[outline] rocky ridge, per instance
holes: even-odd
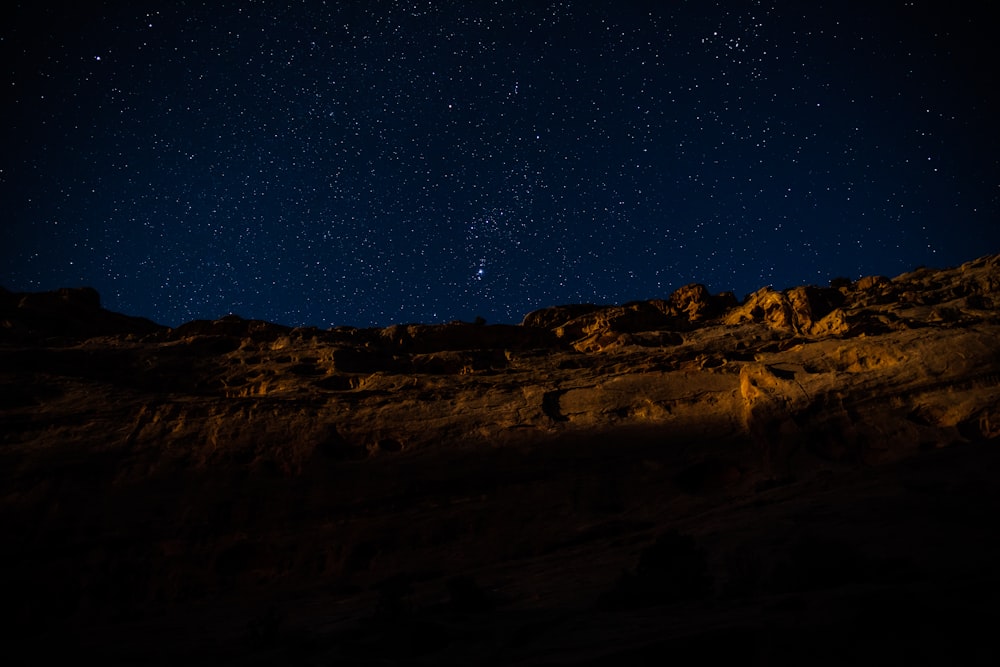
[[[658,530],[707,509],[815,475],[897,464],[939,449],[990,442],[1000,434],[1000,254],[943,270],[921,269],[891,279],[879,276],[783,290],[761,289],[739,302],[732,293],[712,294],[702,285],[687,285],[664,299],[610,306],[570,305],[534,311],[519,326],[464,323],[392,326],[384,329],[294,328],[232,316],[172,328],[103,310],[97,293],[87,288],[40,294],[0,293],[0,452],[3,480],[0,514],[5,534],[19,536],[4,548],[6,583],[20,593],[22,627],[43,634],[78,627],[113,629],[122,610],[166,614],[185,605],[255,601],[331,585],[351,608],[371,610],[383,582],[408,572],[411,583],[475,571],[487,579],[510,580],[505,597],[525,600],[523,577],[510,574],[510,562],[555,557],[582,539],[614,571],[634,553],[620,543],[623,533],[640,545]],[[606,567],[575,571],[577,586],[552,584],[552,600],[565,600],[612,585]]]

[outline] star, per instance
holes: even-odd
[[[99,289],[108,307],[173,325],[232,312],[291,325],[333,323],[361,326],[485,317],[493,322],[517,322],[533,308],[564,303],[610,303],[662,296],[691,281],[745,295],[768,283],[780,288],[850,276],[900,273],[920,265],[954,265],[1000,248],[998,87],[979,71],[994,55],[985,7],[960,13],[929,3],[866,7],[625,3],[498,3],[480,16],[461,3],[445,3],[412,12],[397,3],[299,3],[287,7],[196,2],[148,13],[136,8],[69,14],[55,21],[43,7],[25,6],[0,35],[11,54],[0,156],[0,203],[8,216],[0,258],[0,285],[19,291],[86,285]]]

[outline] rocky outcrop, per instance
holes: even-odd
[[[738,324],[748,322],[763,322],[774,328],[805,334],[812,333],[815,326],[817,332],[830,333],[846,333],[829,323],[819,324],[845,301],[845,296],[839,289],[804,286],[780,292],[765,288],[751,294],[742,305],[728,313],[724,320],[726,324]]]
[[[676,290],[669,298],[670,305],[677,314],[686,317],[689,322],[696,323],[707,321],[717,317],[738,304],[735,295],[731,292],[726,292],[716,295],[711,295],[706,287],[700,284],[691,284]]]
[[[936,392],[992,396],[989,378],[1000,372],[995,346],[998,258],[988,257],[948,271],[916,271],[893,280],[877,277],[827,288],[800,287],[780,292],[764,288],[737,305],[729,294],[713,296],[701,284],[680,288],[667,299],[614,306],[570,306],[535,311],[520,326],[475,324],[403,325],[380,329],[294,329],[232,315],[170,329],[103,310],[93,290],[65,290],[52,294],[4,294],[6,423],[4,440],[8,447],[31,448],[44,439],[32,411],[41,406],[61,423],[60,443],[71,433],[76,447],[96,446],[151,456],[151,467],[163,466],[177,439],[213,444],[184,454],[188,460],[267,460],[284,470],[296,470],[313,456],[333,430],[350,459],[380,451],[377,443],[391,438],[399,451],[543,441],[569,433],[630,427],[705,436],[746,433],[758,438],[786,440],[806,423],[852,423],[842,444],[856,457],[893,456],[926,440],[941,440],[940,419],[928,405]],[[964,415],[949,411],[949,438],[991,437],[995,406],[990,400]],[[102,435],[89,439],[91,413],[109,411],[129,436],[112,444]],[[902,406],[881,414],[867,431],[858,421],[859,412],[877,396],[891,396]],[[901,434],[889,447],[879,429]],[[278,447],[272,433],[296,434]]]
[[[662,335],[634,335],[691,330],[717,318],[738,303],[731,291],[712,296],[702,284],[691,284],[678,289],[668,299],[633,302],[620,306],[596,306],[587,304],[553,307],[529,313],[524,319],[523,326],[550,329],[559,338],[570,342],[580,352],[595,352],[635,344],[642,345],[648,340],[653,347],[666,339]],[[666,336],[669,340],[677,336]]]
[[[418,603],[398,597],[444,573],[488,572],[502,581],[504,563],[577,551],[581,544],[601,545],[600,562],[619,573],[624,543],[647,540],[649,530],[707,510],[705,503],[751,498],[793,480],[903,462],[935,451],[993,441],[1000,433],[1000,256],[988,256],[957,267],[775,291],[765,287],[742,301],[691,284],[662,299],[610,306],[576,305],[535,310],[519,326],[460,323],[364,329],[293,328],[232,316],[169,328],[104,310],[93,289],[39,294],[0,293],[0,529],[16,538],[3,549],[4,584],[24,597],[17,615],[33,633],[46,622],[113,628],[119,615],[259,598],[259,591],[335,590],[356,609],[403,609]],[[416,578],[384,588],[383,580],[402,571]],[[523,600],[542,594],[513,587],[504,594]],[[397,590],[392,600],[373,601],[379,590]],[[575,585],[598,572],[574,570]]]
[[[14,293],[0,287],[0,341],[22,341],[33,344],[45,341],[51,343],[61,340],[70,341],[106,335],[143,335],[158,331],[164,328],[147,319],[127,316],[102,309],[98,292],[92,288],[64,288],[54,292],[32,293]]]

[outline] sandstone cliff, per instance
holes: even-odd
[[[16,608],[20,636],[75,639],[92,647],[125,632],[148,638],[194,614],[221,639],[277,634],[279,625],[314,638],[331,636],[357,619],[387,617],[410,624],[412,609],[444,604],[522,609],[589,605],[637,597],[615,576],[664,530],[680,528],[713,546],[714,594],[748,579],[734,554],[757,548],[753,589],[765,596],[784,589],[777,564],[797,553],[799,534],[782,533],[780,548],[734,533],[775,513],[746,514],[747,508],[781,492],[812,504],[819,488],[857,489],[867,471],[900,470],[940,451],[975,452],[1000,436],[1000,255],[948,269],[835,281],[831,286],[757,291],[740,303],[731,293],[713,295],[702,285],[685,286],[664,299],[611,306],[571,305],[530,312],[521,325],[398,325],[384,329],[292,328],[231,316],[171,328],[102,310],[97,292],[85,289],[43,294],[0,293],[0,454],[3,579]],[[363,648],[321,645],[317,655],[354,659]],[[429,649],[437,662],[457,641],[450,635]],[[198,651],[217,640],[196,633],[183,645]],[[850,552],[869,565],[886,554]]]

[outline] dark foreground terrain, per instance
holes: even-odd
[[[633,665],[730,659],[745,664],[996,664],[1000,494],[1000,257],[993,255],[958,267],[753,294],[742,301],[690,285],[664,299],[616,306],[563,306],[530,313],[522,325],[404,325],[381,329],[293,329],[232,316],[170,328],[103,310],[93,290],[0,295],[0,578],[6,607],[4,663],[99,658],[104,664],[509,665]]]

